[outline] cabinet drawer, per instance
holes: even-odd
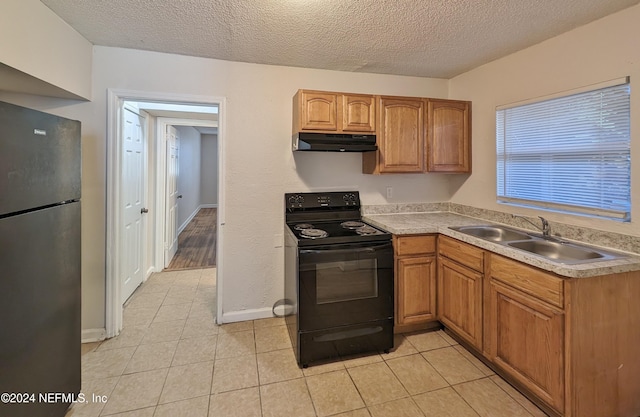
[[[564,282],[562,279],[538,270],[534,268],[500,256],[492,255],[491,262],[491,277],[508,285],[556,306],[563,308],[564,304]]]
[[[394,236],[394,239],[396,254],[398,256],[425,254],[435,253],[436,243],[436,237],[432,235],[417,235],[413,236]]]
[[[438,246],[438,254],[448,258],[468,267],[474,270],[482,273],[484,269],[484,252],[480,249],[446,236],[440,236]]]

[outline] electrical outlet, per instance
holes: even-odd
[[[386,195],[387,199],[389,199],[393,198],[393,188],[391,186],[387,186],[389,187],[386,187]]]

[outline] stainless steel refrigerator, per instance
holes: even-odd
[[[80,231],[81,164],[80,122],[5,103],[0,101],[0,395],[0,417],[63,417],[69,404],[77,398],[81,384],[80,361],[81,326],[80,317],[81,236]]]

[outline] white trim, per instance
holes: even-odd
[[[107,95],[108,102],[107,107],[107,203],[106,248],[106,286],[105,325],[106,337],[113,337],[117,335],[122,327],[122,307],[118,308],[120,298],[120,282],[117,278],[119,275],[119,228],[115,227],[119,222],[120,218],[119,205],[120,188],[119,175],[121,171],[121,144],[117,139],[119,135],[119,127],[121,119],[121,109],[124,100],[113,90],[108,90]]]
[[[227,113],[226,108],[226,100],[222,97],[218,102],[219,107],[218,118],[218,138],[217,142],[218,150],[218,196],[217,200],[219,205],[217,212],[217,250],[216,259],[217,275],[216,286],[217,290],[216,309],[217,307],[216,315],[218,324],[224,323],[223,297],[224,269],[224,264],[223,247],[225,247],[224,238],[225,212],[226,214],[226,168],[226,117]]]
[[[576,88],[543,96],[533,98],[515,102],[497,106],[496,111],[512,108],[543,101],[550,100],[555,98],[564,97],[605,88],[625,84],[630,82],[630,77],[628,76],[602,82]]]
[[[226,101],[225,97],[202,96],[117,89],[107,89],[107,162],[106,243],[105,247],[106,267],[106,276],[105,337],[117,336],[122,328],[122,306],[119,302],[120,298],[120,283],[118,279],[119,261],[118,243],[119,233],[117,226],[120,217],[118,207],[120,191],[119,182],[119,175],[121,167],[121,145],[118,140],[119,136],[120,110],[124,101],[147,101],[164,102],[176,104],[204,104],[217,105],[219,110],[218,131],[218,166],[219,174],[218,201],[223,203],[218,211],[218,220],[217,234],[218,238],[217,253],[217,321],[221,322],[223,311],[222,302],[224,271],[223,264],[224,218],[225,177],[224,173],[225,161]],[[160,258],[156,258],[154,263],[157,269]],[[196,121],[190,120],[188,125],[197,125]],[[159,218],[160,210],[156,203],[157,213]]]
[[[216,203],[212,204],[201,204],[199,207],[199,209],[204,208],[217,208],[218,206],[218,204],[214,204]]]
[[[274,317],[272,310],[273,309],[268,307],[266,308],[255,309],[251,309],[229,312],[225,313],[221,316],[222,320],[218,320],[219,323],[228,323],[244,321],[260,319],[269,318]]]
[[[194,210],[194,211],[178,228],[177,234],[179,235],[193,219],[199,212],[201,208],[201,205]]]
[[[156,230],[160,230],[165,231],[166,225],[166,154],[165,132],[167,126],[217,127],[219,121],[192,119],[158,117],[156,125],[156,192],[156,207],[158,215],[156,217]],[[164,242],[165,232],[162,236],[156,239],[155,251],[157,270],[158,272],[162,270],[165,263],[165,256],[166,242]],[[177,235],[181,232],[189,221],[178,227]],[[199,209],[199,207],[191,216],[189,220],[193,218]],[[217,144],[220,146],[220,139]]]
[[[82,330],[81,335],[81,343],[86,343],[97,342],[102,341],[106,339],[106,330],[103,328],[97,328],[95,329],[86,329]]]

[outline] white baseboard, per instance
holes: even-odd
[[[147,271],[146,274],[145,279],[144,277],[143,283],[147,281],[150,276],[155,272],[156,272],[156,270],[155,266],[150,266]]]
[[[200,205],[200,208],[217,208],[218,206],[218,204],[204,204]]]
[[[196,216],[200,209],[200,206],[195,209],[194,212],[178,227],[177,234],[179,235],[193,219]]]
[[[222,317],[217,319],[218,324],[229,323],[252,320],[274,317],[272,311],[273,310],[269,307],[264,308],[243,310],[239,311],[227,312],[223,313]]]
[[[106,339],[106,329],[102,328],[100,329],[86,329],[82,330],[81,335],[81,343],[86,343],[102,341]]]

